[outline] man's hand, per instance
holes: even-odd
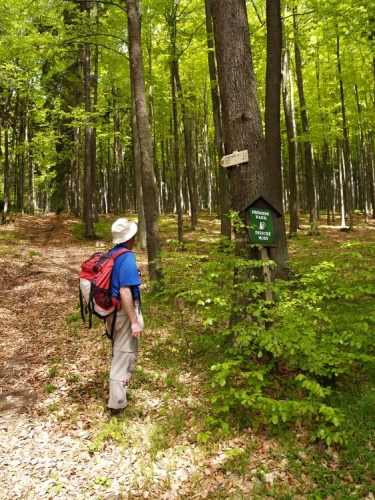
[[[131,323],[132,336],[138,338],[140,337],[142,332],[142,328],[139,323],[134,307],[134,305],[130,287],[120,287],[120,294],[123,306],[126,313]]]
[[[135,323],[131,323],[132,336],[138,338],[141,336],[142,330],[142,329],[138,322],[133,322]]]

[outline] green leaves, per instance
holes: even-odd
[[[199,346],[211,360],[211,381],[213,413],[219,419],[251,419],[251,425],[279,426],[302,424],[309,429],[311,439],[322,439],[329,443],[343,442],[344,438],[340,432],[345,416],[329,404],[335,381],[351,375],[374,360],[375,340],[372,334],[375,321],[373,310],[375,263],[373,245],[347,245],[335,251],[334,260],[325,259],[304,270],[302,265],[294,265],[293,278],[288,281],[279,281],[271,285],[275,302],[264,300],[263,296],[266,285],[253,279],[235,288],[236,303],[233,302],[233,289],[234,269],[241,269],[250,264],[234,258],[230,252],[223,252],[219,244],[212,244],[210,254],[196,255],[193,247],[187,252],[169,252],[167,256],[165,296],[181,297],[184,301],[184,318],[189,324],[193,351]],[[230,327],[230,315],[234,310],[243,320]]]

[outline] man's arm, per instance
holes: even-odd
[[[138,322],[137,316],[134,309],[133,299],[130,287],[125,286],[120,288],[120,295],[123,306],[128,317],[131,323],[132,335],[135,337],[140,337],[141,333],[142,333],[142,329]]]

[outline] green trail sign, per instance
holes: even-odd
[[[265,246],[274,244],[275,237],[273,223],[273,215],[272,210],[264,208],[251,207],[249,208],[250,226],[250,239],[251,243],[256,243]]]

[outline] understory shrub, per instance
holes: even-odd
[[[203,346],[216,358],[211,365],[213,395],[211,400],[217,416],[215,421],[247,411],[249,419],[253,425],[265,424],[276,426],[291,423],[303,424],[309,430],[311,438],[324,439],[328,444],[341,441],[340,425],[345,415],[329,405],[329,396],[335,384],[348,377],[366,363],[374,361],[374,329],[375,317],[372,313],[372,304],[375,288],[373,281],[374,271],[371,259],[366,258],[357,247],[343,246],[341,256],[333,262],[322,262],[303,272],[293,268],[292,277],[287,281],[280,280],[270,285],[258,282],[255,278],[239,285],[233,285],[234,269],[259,266],[259,261],[251,262],[234,258],[230,245],[221,243],[211,245],[209,254],[197,254],[193,251],[168,254],[165,294],[182,301],[184,310],[188,311],[189,331],[196,334],[191,343]],[[230,318],[233,311],[242,319],[230,327]],[[271,288],[274,301],[264,299],[266,287]]]

